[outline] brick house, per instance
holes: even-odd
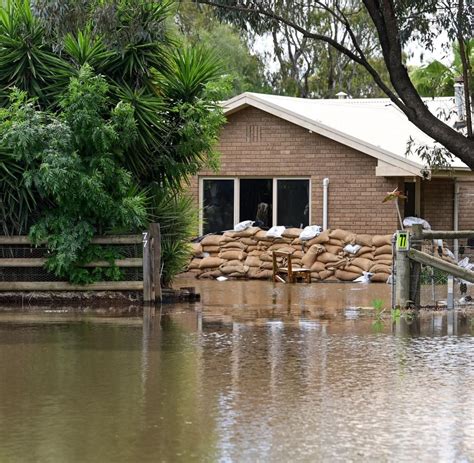
[[[258,220],[265,226],[279,225],[298,226],[312,224],[325,225],[330,228],[342,228],[358,233],[390,233],[399,228],[394,205],[381,203],[386,193],[398,188],[406,193],[409,199],[400,203],[402,215],[423,217],[436,229],[474,229],[474,174],[459,159],[454,159],[449,170],[429,173],[429,181],[423,160],[414,154],[406,155],[406,147],[410,136],[419,144],[429,144],[433,141],[410,123],[403,114],[386,99],[313,100],[249,93],[245,93],[223,103],[227,121],[222,131],[219,143],[221,158],[219,172],[203,170],[190,181],[190,190],[201,210],[201,234],[232,228],[234,224],[247,219]],[[452,99],[442,98],[426,102],[435,109],[452,105]]]

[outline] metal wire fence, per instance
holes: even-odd
[[[0,267],[0,282],[46,282],[67,281],[58,277],[44,268],[39,266],[33,266],[29,267],[23,264],[21,267]],[[26,245],[14,245],[2,244],[0,247],[0,259],[46,259],[50,256],[47,247]],[[120,259],[135,258],[143,258],[143,245],[138,244],[110,244],[108,245]],[[122,280],[127,281],[143,281],[143,267],[121,267]]]

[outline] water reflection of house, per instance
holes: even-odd
[[[407,142],[412,136],[418,144],[430,144],[432,140],[415,128],[388,99],[364,99],[311,100],[250,93],[245,93],[223,103],[228,121],[220,137],[221,164],[218,172],[202,171],[191,181],[191,191],[201,207],[204,221],[203,232],[212,232],[232,228],[235,223],[248,219],[256,220],[258,207],[262,208],[259,219],[266,226],[276,225],[297,226],[312,224],[323,224],[325,183],[327,187],[327,226],[349,229],[355,232],[387,233],[397,229],[395,207],[381,203],[386,193],[398,187],[406,192],[409,199],[400,205],[405,216],[416,215],[427,219],[435,229],[453,229],[455,225],[455,211],[458,210],[458,225],[460,229],[474,228],[474,175],[461,161],[454,159],[451,171],[432,172],[430,180],[423,178],[424,163],[417,154],[406,155]],[[454,99],[441,98],[426,102],[434,111],[440,107],[446,109],[454,104]]]

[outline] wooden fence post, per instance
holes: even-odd
[[[396,250],[396,272],[395,285],[396,283],[395,292],[395,306],[402,308],[407,307],[410,299],[410,260],[407,254],[408,244],[406,232],[399,232],[397,233]]]
[[[152,277],[151,256],[151,239],[149,231],[143,233],[143,299],[144,303],[150,303],[154,302],[153,285]]]
[[[151,223],[149,229],[151,244],[151,256],[152,278],[152,282],[154,293],[154,300],[160,302],[162,301],[161,280],[161,238],[160,225],[156,223]]]
[[[414,304],[416,308],[420,307],[421,278],[421,264],[415,261],[411,261],[411,270],[410,293],[409,298]],[[411,227],[413,232],[411,238],[411,248],[417,250],[421,251],[422,244],[423,238],[423,228],[421,224],[415,224]]]

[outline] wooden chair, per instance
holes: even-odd
[[[310,283],[311,281],[311,270],[302,268],[293,268],[291,259],[292,257],[291,253],[286,252],[282,251],[272,251],[273,265],[273,282],[282,282],[295,283],[298,278],[304,278],[305,282]],[[281,263],[277,261],[280,256],[282,259]]]

